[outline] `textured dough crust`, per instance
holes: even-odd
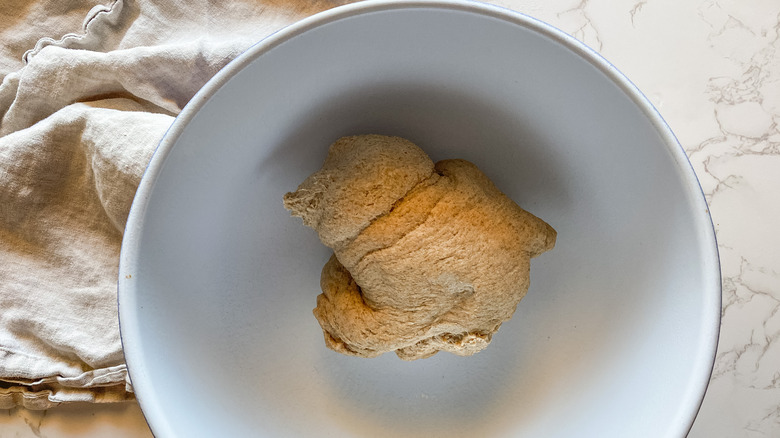
[[[499,326],[510,318],[528,289],[530,259],[553,248],[557,233],[545,222],[522,209],[504,194],[473,164],[463,160],[446,160],[433,164],[424,152],[409,141],[396,137],[367,135],[342,138],[332,145],[323,168],[306,179],[296,191],[284,196],[285,207],[318,232],[321,241],[335,251],[323,269],[321,279],[322,294],[318,296],[314,314],[324,331],[326,346],[341,353],[363,357],[374,357],[393,350],[404,360],[426,358],[442,350],[465,356],[484,349]]]

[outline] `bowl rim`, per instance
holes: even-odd
[[[594,49],[552,25],[520,12],[496,5],[467,0],[366,0],[335,7],[309,16],[277,30],[249,48],[221,69],[192,97],[172,123],[161,139],[143,174],[130,209],[123,236],[120,254],[117,287],[117,300],[120,337],[127,367],[128,377],[135,389],[135,394],[147,423],[155,436],[172,436],[170,427],[161,409],[154,409],[155,402],[145,396],[154,392],[154,388],[147,385],[148,372],[141,357],[141,343],[138,328],[132,321],[136,319],[136,281],[134,277],[139,256],[138,243],[143,233],[146,210],[156,182],[168,155],[186,128],[198,112],[231,78],[265,53],[285,42],[312,29],[347,18],[374,12],[406,9],[435,9],[468,12],[499,19],[521,26],[557,42],[596,68],[618,87],[650,121],[675,161],[677,172],[687,190],[687,199],[692,208],[703,256],[701,263],[710,270],[704,281],[706,291],[711,291],[702,310],[704,317],[700,333],[707,342],[699,347],[708,359],[698,364],[690,381],[676,422],[670,430],[674,436],[686,436],[691,429],[701,407],[714,367],[720,331],[722,298],[721,268],[715,231],[704,193],[686,153],[669,126],[651,102],[631,81]]]

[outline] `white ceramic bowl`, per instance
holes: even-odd
[[[136,393],[151,428],[158,437],[274,436],[385,437],[683,437],[695,417],[711,372],[719,325],[720,283],[716,246],[707,206],[686,156],[657,112],[628,80],[589,48],[549,26],[511,11],[474,3],[430,1],[380,1],[340,7],[299,22],[261,42],[221,71],[185,108],[160,145],[139,188],[124,237],[119,280],[120,321],[126,357]],[[390,353],[376,359],[356,359],[327,350],[313,313],[321,268],[330,254],[313,233],[284,210],[281,197],[322,164],[328,145],[341,135],[377,132],[408,137],[435,159],[464,158],[476,163],[508,196],[558,229],[557,248],[532,261],[531,289],[511,321],[503,325],[486,351],[465,358],[443,353],[407,364]]]

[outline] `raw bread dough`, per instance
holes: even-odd
[[[426,358],[441,350],[465,356],[473,354],[485,348],[501,324],[509,319],[528,289],[530,259],[552,248],[556,239],[556,231],[543,221],[522,209],[504,194],[472,163],[462,160],[444,160],[434,164],[422,150],[407,140],[397,137],[364,135],[341,138],[332,145],[322,168],[307,178],[295,191],[284,195],[284,206],[317,232],[322,242],[335,252],[322,270],[321,290],[314,313],[323,330],[327,347],[342,353],[363,357],[374,357],[393,350],[404,360]]]

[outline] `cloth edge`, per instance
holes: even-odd
[[[97,388],[69,388],[55,384],[48,385],[44,388],[35,389],[27,386],[19,386],[0,387],[0,409],[11,409],[19,407],[32,410],[44,410],[65,403],[83,402],[90,403],[115,403],[135,400],[133,393],[127,391],[125,383]]]
[[[121,11],[123,4],[123,0],[114,0],[108,5],[100,4],[93,7],[87,14],[82,24],[81,33],[70,32],[64,35],[57,40],[50,37],[45,37],[38,40],[33,48],[26,51],[22,56],[22,60],[25,65],[29,63],[30,59],[36,55],[44,48],[51,45],[62,46],[66,46],[71,42],[78,42],[88,37],[94,24],[102,16],[106,16],[110,15],[116,11],[117,13]]]

